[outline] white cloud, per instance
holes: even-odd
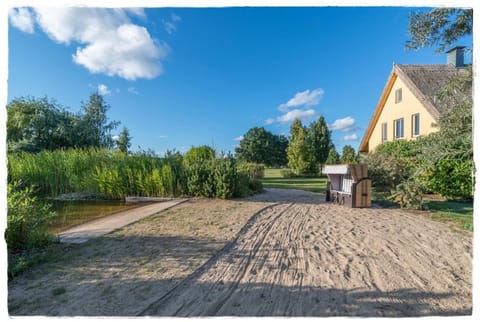
[[[168,138],[168,136],[166,135],[159,135],[158,138],[163,139]]]
[[[76,51],[72,56],[74,62],[87,68],[90,72],[122,77],[128,80],[143,78],[151,79],[161,74],[162,70],[161,60],[165,58],[169,51],[168,45],[152,38],[146,28],[132,23],[128,14],[133,14],[140,17],[146,17],[142,9],[122,9],[67,7],[40,7],[34,9],[36,21],[42,30],[55,42],[68,45],[74,43],[78,45]],[[15,25],[11,19],[13,25],[22,30],[19,26]]]
[[[168,34],[172,34],[176,29],[177,23],[182,20],[179,16],[172,13],[171,16],[171,20],[166,20],[162,19],[162,24],[163,22],[164,27]]]
[[[354,133],[354,134],[344,136],[342,139],[342,141],[357,141],[359,139],[357,134]]]
[[[233,139],[235,141],[240,141],[244,139],[244,136],[242,135],[240,136],[239,136]]]
[[[176,30],[176,26],[172,23],[174,22],[167,21],[163,21],[164,27],[167,32],[167,33],[171,34]]]
[[[182,20],[181,17],[173,13],[171,14],[171,18],[173,22],[177,22]]]
[[[110,95],[111,93],[111,92],[105,84],[99,84],[97,88],[98,89],[98,93],[101,95]]]
[[[349,116],[347,117],[342,119],[338,119],[334,121],[334,122],[330,127],[331,130],[339,130],[345,132],[351,131],[355,129],[355,123],[356,123],[355,119]]]
[[[269,118],[265,120],[265,124],[268,125],[273,124],[275,121],[275,119],[271,118]]]
[[[139,94],[138,90],[134,87],[130,87],[126,90],[130,93],[133,94]]]
[[[34,18],[31,11],[27,8],[13,8],[9,10],[9,16],[11,24],[23,32],[33,34],[34,32]]]
[[[315,110],[311,109],[306,110],[294,109],[277,118],[277,122],[285,123],[293,121],[296,119],[300,119],[301,121],[305,121],[311,119],[317,115],[317,113]]]
[[[283,112],[286,112],[289,108],[293,107],[306,106],[311,106],[318,105],[321,98],[323,97],[324,91],[322,88],[318,88],[311,91],[308,89],[302,92],[295,93],[295,96],[285,103],[279,105],[278,109]]]
[[[117,141],[121,138],[120,137],[119,135],[114,135],[113,137],[112,135],[112,140]]]

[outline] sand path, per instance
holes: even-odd
[[[445,225],[397,210],[367,209],[352,209],[318,202],[318,197],[313,194],[301,193],[291,201],[292,195],[284,197],[285,201],[265,209],[250,220],[233,243],[186,280],[140,313],[144,315],[177,316],[357,316],[412,316],[466,314],[471,314],[471,240],[448,230]]]
[[[293,190],[268,189],[266,193],[239,200],[192,200],[86,243],[68,246],[63,256],[56,261],[40,265],[9,282],[9,313],[15,315],[96,316],[373,316],[465,315],[472,312],[472,234],[453,231],[445,224],[432,221],[422,215],[394,209],[354,209],[323,203],[323,198],[317,194]]]

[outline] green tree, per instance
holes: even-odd
[[[439,131],[431,134],[423,140],[421,157],[422,161],[420,171],[426,175],[426,188],[437,192],[450,199],[461,199],[473,197],[474,169],[472,135],[473,137],[472,122],[473,101],[472,96],[472,70],[471,66],[462,71],[437,94],[438,103],[443,111],[439,121]],[[473,18],[473,10],[468,8],[435,8],[428,12],[411,14],[408,31],[412,38],[406,42],[406,49],[417,49],[421,47],[437,47],[436,52],[443,51],[462,37],[472,34]]]
[[[445,112],[441,115],[438,126],[440,131],[431,134],[423,140],[422,151],[422,164],[424,172],[429,173],[428,188],[441,194],[448,199],[465,199],[473,197],[474,176],[473,145],[473,100],[471,95],[472,81],[472,70],[470,66],[465,72],[447,84],[438,95],[444,107]]]
[[[296,175],[308,175],[316,172],[315,165],[315,158],[312,147],[307,138],[308,136],[308,130],[302,123],[299,119],[295,119],[290,129],[290,135],[289,144],[287,149],[288,163],[289,166]]]
[[[116,140],[116,145],[119,150],[124,153],[128,153],[128,151],[131,145],[131,141],[132,137],[131,137],[129,132],[127,128],[125,127],[124,126],[121,132]]]
[[[405,49],[418,49],[422,47],[428,47],[437,46],[437,52],[441,52],[456,42],[461,37],[472,34],[473,20],[473,9],[449,8],[434,8],[427,12],[415,12],[410,15],[408,27],[408,32],[412,38],[406,42]]]
[[[331,133],[323,116],[320,116],[317,121],[311,123],[308,129],[307,139],[313,153],[315,166],[317,168],[325,163],[328,157],[330,151],[331,143]]]
[[[269,162],[265,165],[279,167],[288,165],[287,151],[288,143],[289,143],[287,137],[283,135],[273,135],[272,138],[271,150],[271,154]]]
[[[51,150],[70,147],[74,146],[75,129],[72,121],[72,115],[55,101],[47,98],[38,99],[30,97],[21,97],[13,99],[7,106],[7,140],[9,152],[23,151],[36,152],[46,149]]]
[[[358,161],[357,154],[356,156],[355,150],[352,146],[348,145],[345,145],[342,150],[342,155],[340,161],[345,164],[352,163],[357,163]]]
[[[183,159],[184,164],[187,166],[194,164],[198,164],[205,163],[211,161],[215,159],[215,151],[213,148],[206,145],[201,145],[203,146],[193,147],[188,151],[186,153]]]
[[[325,164],[339,164],[340,162],[340,157],[339,153],[338,153],[333,145],[332,145],[329,151],[329,153],[326,161]]]
[[[255,127],[248,130],[243,137],[238,147],[236,147],[235,152],[238,159],[245,162],[264,164],[268,166],[282,166],[287,164],[286,149],[288,145],[288,141],[285,136],[279,136],[275,135],[261,127]]]
[[[110,133],[120,124],[116,121],[108,121],[107,112],[110,107],[105,101],[102,95],[96,92],[91,94],[87,103],[82,102],[81,111],[82,113],[78,115],[77,126],[79,127],[78,146],[83,147],[94,147],[111,148],[114,146],[114,142]]]

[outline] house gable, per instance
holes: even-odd
[[[427,134],[437,130],[431,125],[438,121],[432,114],[422,101],[421,102],[404,80],[398,76],[393,83],[389,93],[386,97],[382,110],[376,122],[373,127],[368,143],[370,151],[385,141],[392,141],[400,139],[409,140],[418,136]],[[414,117],[418,118],[418,125],[419,133],[414,133]]]
[[[435,104],[437,91],[442,87],[453,77],[459,73],[460,70],[450,65],[394,65],[371,120],[368,126],[359,148],[359,152],[368,152],[373,150],[378,145],[382,143],[382,124],[387,123],[383,127],[387,135],[387,141],[394,140],[394,121],[403,118],[404,134],[404,139],[410,139],[412,131],[412,115],[419,114],[420,135],[425,135],[437,130],[431,125],[438,122],[441,112]],[[395,103],[396,90],[402,88],[402,102]]]

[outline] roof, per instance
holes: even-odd
[[[459,75],[464,70],[461,68],[457,68],[449,64],[408,65],[401,65],[395,64],[391,72],[371,120],[359,148],[360,152],[367,152],[367,146],[371,135],[381,113],[395,81],[398,76],[401,79],[415,96],[424,106],[429,112],[435,120],[438,120],[443,111],[442,107],[437,96],[438,91],[450,81],[455,76]]]
[[[419,100],[428,100],[436,111],[431,111],[432,114],[437,120],[439,115],[443,113],[441,104],[437,104],[438,100],[437,95],[440,89],[446,85],[451,79],[460,74],[463,69],[454,67],[454,66],[447,64],[437,64],[433,65],[397,65],[398,73],[403,73],[402,81],[407,79],[413,83],[413,88],[410,88]]]

